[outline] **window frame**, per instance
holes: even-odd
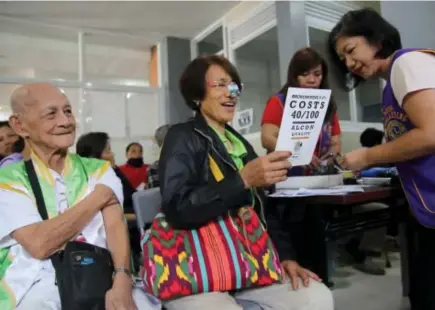
[[[209,35],[222,26],[223,49],[222,49],[214,54],[218,55],[222,55],[228,58],[228,50],[227,29],[225,19],[221,18],[207,27],[196,35],[194,37],[190,42],[191,60],[195,59],[198,55],[198,44]]]
[[[277,22],[276,18],[268,22],[260,28],[253,32],[242,40],[236,42],[236,43],[229,46],[230,48],[229,59],[237,68],[237,61],[235,55],[235,51],[246,44],[259,37],[274,27],[277,27]],[[261,136],[261,126],[257,131],[251,132],[248,133],[243,135],[245,138],[249,139],[253,139],[260,138]],[[235,120],[231,121],[231,125],[233,124]],[[276,43],[279,44],[279,42]]]

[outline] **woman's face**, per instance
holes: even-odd
[[[101,159],[108,161],[109,161],[113,166],[115,161],[114,159],[114,155],[112,151],[111,152],[111,147],[109,142],[107,142],[105,147],[101,155]]]
[[[380,47],[371,46],[364,36],[355,36],[353,37],[338,37],[336,44],[336,51],[338,56],[348,69],[352,73],[366,79],[379,75],[382,70],[383,59],[379,59],[375,57]]]
[[[323,78],[323,72],[322,67],[319,63],[319,65],[297,76],[297,80],[299,87],[304,88],[319,88]]]
[[[206,76],[206,92],[204,100],[200,104],[200,111],[209,123],[225,124],[228,122],[232,121],[236,107],[237,101],[237,97],[231,97],[228,86],[233,82],[231,76],[221,67],[217,65],[213,65],[209,67]]]
[[[140,158],[143,156],[143,151],[141,146],[136,144],[133,144],[129,149],[127,153],[127,159],[131,159]]]

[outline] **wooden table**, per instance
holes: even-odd
[[[400,188],[390,187],[375,187],[371,188],[365,188],[365,192],[344,194],[343,195],[325,196],[295,197],[269,197],[271,204],[284,204],[286,207],[297,208],[305,206],[305,212],[301,224],[302,230],[297,233],[297,246],[298,259],[307,267],[311,269],[319,275],[329,287],[333,286],[328,270],[328,242],[364,231],[387,226],[393,218],[400,217],[401,205],[398,201],[404,199],[404,194]],[[375,210],[356,214],[352,213],[352,207],[373,202],[379,202],[387,204],[390,208]]]

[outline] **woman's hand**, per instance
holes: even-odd
[[[344,156],[338,159],[337,158],[338,164],[339,164],[345,169],[353,170],[354,171],[358,171],[366,168],[371,165],[368,158],[368,148],[360,148],[344,155]]]
[[[288,277],[290,280],[293,290],[297,290],[299,287],[300,278],[302,283],[306,288],[309,284],[310,279],[320,282],[322,281],[319,276],[311,271],[300,266],[296,261],[290,260],[286,260],[281,262],[281,267],[283,272],[284,280]]]
[[[283,181],[287,179],[287,172],[291,165],[288,159],[291,155],[291,152],[277,151],[251,161],[239,172],[245,184],[245,188],[258,187],[265,187]]]
[[[309,163],[310,168],[319,168],[321,166],[322,160],[318,157],[315,155],[314,154],[311,162],[310,165]]]

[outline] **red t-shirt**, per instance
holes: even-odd
[[[148,165],[144,165],[138,168],[133,166],[126,163],[126,164],[119,166],[119,168],[134,188],[136,188],[142,183],[146,184],[148,180],[147,175],[147,171]]]
[[[268,101],[264,110],[261,125],[266,124],[273,124],[279,127],[281,126],[282,117],[283,117],[284,106],[278,96],[272,96]],[[331,123],[331,136],[341,135],[341,129],[337,113],[334,113]],[[318,156],[318,144],[316,147],[315,155]]]

